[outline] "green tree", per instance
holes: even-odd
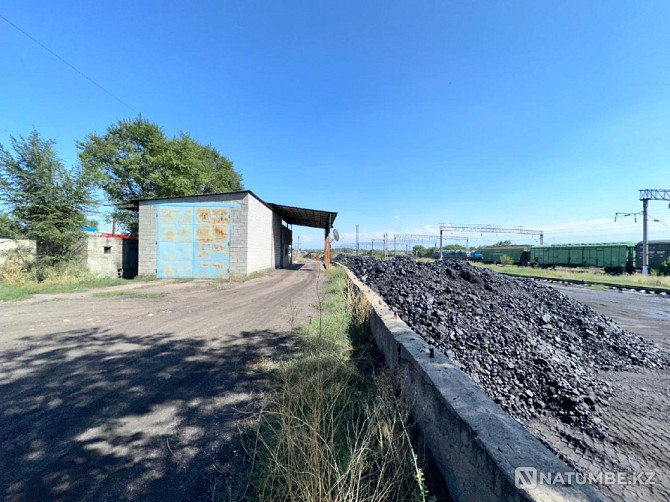
[[[421,245],[414,245],[412,249],[415,256],[418,257],[423,257],[425,252],[425,247]]]
[[[512,244],[511,240],[503,240],[496,243],[495,246],[508,247],[512,245]]]
[[[12,239],[19,238],[20,234],[19,224],[13,219],[11,215],[0,211],[0,238]]]
[[[94,193],[97,180],[95,174],[83,168],[66,169],[54,150],[55,141],[42,139],[37,131],[33,130],[28,137],[9,137],[13,154],[0,143],[0,201],[7,212],[0,219],[0,225],[14,236],[36,240],[39,258],[54,263],[71,258],[82,233],[79,227],[86,222],[84,213],[96,203]]]
[[[138,226],[137,214],[124,209],[124,205],[135,199],[193,195],[242,190],[242,180],[240,174],[235,171],[231,162],[211,146],[203,146],[184,133],[174,138],[167,138],[159,126],[139,117],[135,119],[121,121],[109,127],[104,135],[90,134],[85,141],[77,144],[82,165],[103,175],[102,187],[111,203],[118,207],[113,214],[128,233],[137,236]]]

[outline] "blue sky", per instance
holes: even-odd
[[[67,165],[77,162],[74,142],[140,112],[171,135],[184,130],[201,142],[211,144],[235,163],[247,187],[267,201],[340,212],[334,227],[350,242],[359,223],[362,241],[392,233],[435,233],[440,223],[487,223],[544,229],[547,243],[641,240],[640,219],[613,223],[615,211],[639,211],[638,188],[670,188],[670,2],[407,1],[155,2],[140,1],[50,2],[8,0],[0,4],[0,13],[128,104],[124,106],[3,21],[0,26],[0,142],[7,144],[10,135],[28,134],[33,127],[55,141]],[[650,213],[663,222],[650,224],[650,238],[670,239],[670,212],[663,202],[651,202]],[[295,227],[304,245],[319,246],[322,240],[320,231]],[[489,243],[508,238],[520,243],[528,238],[472,234],[473,243]]]

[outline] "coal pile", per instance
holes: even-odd
[[[610,383],[598,377],[598,371],[635,371],[641,368],[667,368],[670,364],[670,359],[664,351],[643,339],[623,330],[607,318],[555,289],[533,280],[506,276],[459,261],[442,261],[429,264],[416,262],[409,258],[395,258],[386,262],[370,258],[349,257],[348,267],[365,283],[384,298],[387,303],[412,329],[454,361],[508,413],[522,422],[548,413],[594,436],[601,436],[605,431],[598,416],[615,390]]]

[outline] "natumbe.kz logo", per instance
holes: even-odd
[[[580,485],[591,484],[614,485],[654,485],[655,472],[621,472],[601,471],[595,474],[593,473],[582,474],[575,471],[557,472],[544,472],[532,467],[519,467],[515,469],[515,487],[522,489],[533,489],[540,485],[551,485],[555,486],[564,485]]]

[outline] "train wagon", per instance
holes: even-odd
[[[657,268],[662,263],[670,258],[670,241],[667,240],[663,241],[648,241],[648,252],[649,262],[648,264],[649,268]],[[642,250],[643,244],[641,240],[636,246],[636,268],[642,269],[643,252]]]
[[[482,261],[485,263],[501,263],[501,257],[504,255],[511,257],[515,265],[522,265],[524,266],[528,264],[530,257],[530,246],[492,246],[494,247],[480,248],[482,255]]]
[[[464,260],[468,257],[464,250],[454,250],[450,249],[448,250],[442,250],[442,259],[462,260],[460,259]],[[436,251],[430,256],[435,259],[440,259],[440,252]]]
[[[530,248],[530,264],[534,266],[547,267],[559,266],[590,267],[603,267],[607,273],[614,273],[633,272],[635,267],[636,247],[634,243],[617,243],[613,244],[592,244],[534,246]]]

